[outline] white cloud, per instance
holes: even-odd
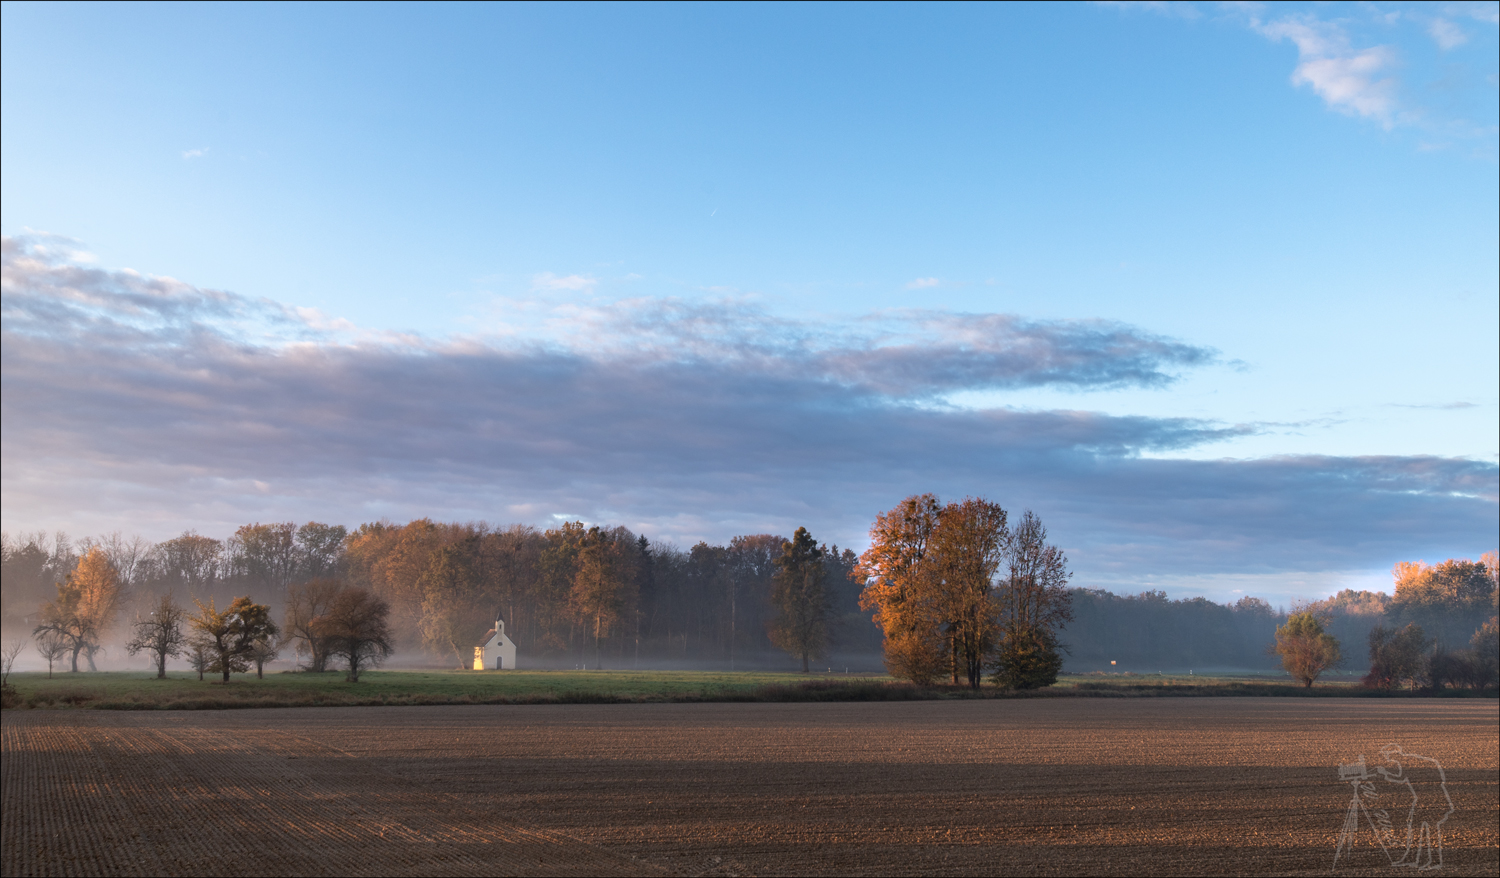
[[[1329,108],[1348,115],[1375,121],[1388,131],[1399,126],[1422,130],[1426,135],[1414,147],[1422,152],[1446,149],[1461,140],[1475,144],[1474,158],[1493,158],[1497,127],[1489,110],[1477,119],[1459,108],[1465,104],[1493,107],[1493,91],[1479,89],[1479,81],[1495,87],[1496,74],[1443,58],[1444,71],[1435,83],[1426,41],[1431,38],[1444,53],[1470,41],[1475,22],[1500,24],[1500,4],[1493,2],[1446,2],[1442,4],[1301,4],[1306,11],[1287,12],[1290,5],[1252,2],[1220,2],[1213,6],[1221,20],[1237,24],[1274,42],[1292,41],[1299,53],[1290,81],[1296,86],[1309,86]],[[1124,10],[1172,14],[1177,8],[1155,3],[1102,3]]]
[[[1429,27],[1429,33],[1443,50],[1450,50],[1464,44],[1469,40],[1467,34],[1451,22],[1441,17],[1433,20]]]
[[[1376,46],[1361,50],[1353,50],[1342,27],[1304,15],[1287,17],[1266,24],[1252,18],[1251,26],[1262,35],[1277,41],[1288,39],[1298,47],[1299,62],[1291,77],[1294,84],[1309,85],[1331,108],[1380,121],[1387,129],[1396,122],[1396,78],[1380,75],[1396,64],[1397,56],[1390,46]]]
[[[189,160],[202,157],[210,151],[208,147],[207,147],[183,151],[181,155],[184,160]]]
[[[294,306],[289,309],[293,314],[310,328],[322,332],[352,332],[358,329],[356,325],[344,318],[331,318],[317,308]]]
[[[1473,3],[1468,5],[1466,11],[1469,16],[1476,20],[1492,24],[1500,24],[1500,3],[1493,2]]]
[[[918,289],[929,288],[938,286],[940,282],[938,278],[934,277],[928,277],[924,278],[917,278],[906,284],[906,289]]]
[[[595,277],[574,274],[565,276],[559,276],[549,272],[543,272],[533,278],[532,289],[537,290],[558,290],[591,292],[598,283]]]

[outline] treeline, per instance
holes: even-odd
[[[1342,670],[1361,676],[1372,663],[1369,645],[1373,631],[1394,632],[1415,626],[1402,643],[1422,643],[1423,656],[1469,649],[1476,632],[1497,615],[1497,555],[1489,551],[1478,561],[1452,559],[1436,565],[1401,563],[1393,571],[1393,593],[1346,589],[1331,597],[1291,608],[1274,608],[1260,598],[1246,597],[1229,606],[1198,598],[1172,600],[1159,590],[1128,596],[1097,589],[1073,589],[1073,620],[1061,636],[1068,650],[1066,669],[1077,672],[1097,671],[1276,670],[1282,661],[1266,650],[1278,630],[1294,613],[1311,612],[1343,647]],[[1406,660],[1402,668],[1416,667],[1414,658]]]
[[[315,522],[247,524],[222,541],[192,531],[159,543],[116,535],[72,541],[63,535],[27,534],[3,538],[3,628],[6,639],[30,638],[43,605],[55,601],[84,556],[97,549],[116,572],[116,594],[88,594],[78,599],[95,614],[104,655],[118,659],[129,623],[150,613],[162,595],[172,595],[191,611],[194,600],[227,606],[243,595],[268,606],[285,633],[316,615],[307,603],[342,587],[362,588],[390,604],[393,645],[403,654],[449,665],[469,664],[473,647],[498,615],[530,664],[626,666],[641,662],[710,666],[785,665],[784,640],[776,641],[776,566],[787,540],[777,535],[746,535],[719,546],[701,543],[686,549],[644,538],[624,528],[591,528],[575,522],[550,529],[431,522],[425,519],[404,524],[376,523],[353,529]],[[1053,626],[1066,671],[1276,670],[1280,661],[1266,650],[1292,611],[1312,610],[1343,646],[1343,669],[1361,676],[1370,666],[1367,647],[1372,630],[1401,631],[1416,625],[1424,653],[1462,650],[1496,610],[1495,554],[1488,552],[1479,562],[1452,560],[1435,565],[1400,564],[1394,572],[1393,593],[1348,590],[1310,605],[1279,609],[1251,596],[1227,606],[1200,598],[1173,601],[1160,591],[1125,596],[1090,588],[1064,588],[1072,617]],[[879,664],[885,636],[859,602],[866,583],[852,577],[859,559],[835,546],[818,552],[829,613],[831,647],[841,655],[867,655],[866,667]],[[945,639],[905,644],[952,676],[964,637],[985,632],[949,625]],[[1008,560],[996,596],[1023,594]],[[1045,597],[1061,588],[1055,582],[1037,593]],[[82,656],[91,665],[97,649]],[[296,658],[290,645],[281,657]]]
[[[225,541],[188,531],[176,538],[154,544],[139,536],[112,535],[71,540],[65,533],[34,533],[3,537],[4,624],[7,632],[56,595],[56,586],[74,572],[82,559],[97,549],[107,558],[119,582],[125,610],[153,603],[156,595],[173,594],[186,601],[215,599],[225,602],[245,593],[280,598],[290,585],[316,578],[342,575],[348,533],[345,527],[311,522],[300,526],[290,523],[244,525]]]
[[[598,528],[571,521],[553,529],[423,521],[365,524],[352,531],[315,522],[245,525],[224,541],[189,532],[158,544],[117,536],[73,542],[63,535],[25,534],[4,540],[3,578],[6,637],[30,635],[39,608],[53,599],[83,557],[98,549],[118,571],[119,594],[109,601],[123,618],[148,613],[163,594],[184,602],[216,600],[222,606],[245,594],[271,607],[285,630],[292,630],[331,582],[367,590],[390,604],[392,635],[400,652],[423,652],[432,660],[466,666],[482,634],[500,617],[528,662],[630,665],[638,661],[729,665],[785,661],[776,636],[775,575],[787,539],[769,534],[739,536],[722,546],[700,543],[687,549],[645,538],[622,527]],[[852,552],[824,545],[817,553],[833,645],[842,651],[879,653],[879,632],[858,605],[860,587],[849,577],[856,560]]]
[[[1230,670],[1269,671],[1279,667],[1280,660],[1266,652],[1286,614],[1258,598],[1247,597],[1230,606],[1200,598],[1172,600],[1162,591],[1148,591],[1135,595],[1117,595],[1101,589],[1079,588],[1072,591],[1073,621],[1060,635],[1067,652],[1065,668],[1073,672],[1107,671],[1140,673]]]

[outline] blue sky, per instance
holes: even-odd
[[[618,523],[679,543],[799,526],[857,549],[873,516],[915,490],[979,494],[1044,515],[1084,583],[1231,597],[1237,590],[1287,599],[1349,584],[1382,585],[1393,561],[1477,554],[1496,542],[1500,394],[1496,4],[1117,4],[965,6],[161,6],[3,4],[0,227],[6,236],[3,519],[7,530],[218,532],[249,520],[485,519],[545,524],[563,515]]]

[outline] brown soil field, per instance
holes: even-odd
[[[1500,714],[1496,702],[1204,698],[871,703],[586,705],[272,709],[204,712],[4,711],[0,864],[5,875],[981,874],[1328,874],[1352,796],[1337,767],[1362,755],[1374,767],[1387,744],[1440,761],[1455,810],[1443,825],[1442,874],[1493,875],[1500,871]],[[1354,863],[1366,874],[1402,874],[1364,832]],[[1439,787],[1419,784],[1419,804],[1429,815]]]

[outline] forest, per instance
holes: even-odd
[[[743,535],[724,545],[697,544],[688,549],[649,540],[622,527],[602,528],[571,522],[546,530],[517,525],[499,529],[484,523],[449,524],[422,519],[405,524],[369,523],[352,530],[316,522],[244,525],[222,541],[190,531],[159,544],[119,536],[71,541],[64,535],[29,534],[3,540],[4,633],[7,639],[29,636],[39,610],[90,550],[102,550],[118,573],[116,625],[149,610],[165,593],[188,605],[213,600],[224,606],[243,594],[270,606],[284,629],[294,630],[298,608],[330,581],[371,591],[391,605],[391,626],[404,661],[463,666],[475,645],[498,616],[531,667],[746,666],[786,661],[773,642],[771,595],[783,536]],[[852,552],[824,545],[819,553],[832,612],[831,631],[838,652],[879,656],[879,633],[858,606],[859,587],[849,576],[856,560]]]
[[[245,594],[268,606],[284,631],[293,630],[299,603],[330,582],[366,589],[389,603],[400,663],[460,666],[498,615],[530,667],[787,667],[788,657],[774,638],[776,565],[787,539],[769,534],[738,536],[723,545],[698,544],[686,549],[642,537],[623,527],[602,528],[569,521],[551,529],[421,521],[365,524],[353,530],[317,522],[246,524],[222,540],[191,531],[159,543],[116,535],[72,540],[63,534],[3,535],[3,629],[6,640],[30,637],[41,609],[93,549],[103,553],[116,573],[118,592],[103,601],[103,661],[119,667],[126,628],[168,593],[186,605],[213,600],[223,607]],[[1481,561],[1397,564],[1391,593],[1348,590],[1313,604],[1279,608],[1249,596],[1230,606],[1199,598],[1173,600],[1159,590],[1121,596],[1098,588],[1070,587],[1072,619],[1059,627],[1065,672],[1274,671],[1280,663],[1267,649],[1291,611],[1312,610],[1344,646],[1345,673],[1363,674],[1368,666],[1366,643],[1373,628],[1419,624],[1433,642],[1460,649],[1496,611],[1495,555],[1487,552]],[[860,599],[866,583],[855,579],[860,560],[851,550],[822,545],[816,555],[823,567],[832,624],[827,652],[865,672],[881,668],[884,634]],[[300,659],[289,647],[282,659]]]

